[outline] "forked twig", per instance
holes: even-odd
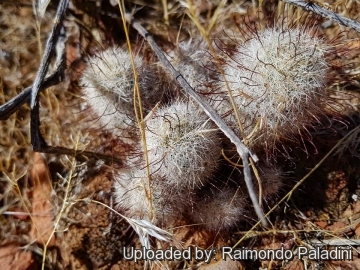
[[[333,20],[344,26],[349,27],[360,33],[360,23],[358,22],[345,17],[330,10],[324,8],[315,3],[311,2],[306,2],[302,0],[283,0],[284,2],[292,4],[301,7],[306,10],[313,12],[323,17],[325,17],[331,20]]]
[[[126,13],[126,18],[127,22],[139,32],[148,42],[154,52],[162,63],[183,88],[187,94],[193,98],[209,117],[230,140],[236,147],[237,151],[242,159],[244,167],[243,172],[248,191],[257,215],[259,218],[263,226],[268,226],[268,223],[260,206],[257,198],[252,180],[251,171],[249,164],[249,155],[256,163],[258,160],[257,156],[249,151],[249,150],[226,124],[222,119],[212,108],[212,107],[197,94],[185,79],[172,65],[169,60],[168,60],[147,30],[138,22],[133,18],[132,14]]]
[[[31,97],[30,101],[31,113],[31,141],[34,151],[41,151],[48,146],[45,141],[41,135],[39,127],[40,126],[39,111],[39,91],[48,70],[50,60],[58,40],[62,26],[63,21],[68,6],[69,0],[61,0],[58,7],[54,21],[54,24],[51,32],[48,38],[46,46],[36,77],[32,86]]]
[[[20,94],[19,94],[10,100],[6,103],[0,106],[0,120],[5,120],[7,119],[14,113],[19,109],[19,107],[26,103],[30,101],[30,97],[32,89],[32,85],[23,90]],[[45,78],[41,86],[39,91],[42,91],[48,88],[61,82],[63,75],[64,61],[62,61],[62,62],[56,69],[52,74]]]
[[[66,37],[65,33],[61,33],[62,24],[69,1],[70,0],[61,0],[58,7],[53,26],[52,31],[48,39],[42,60],[33,85],[29,87],[6,103],[0,106],[0,120],[5,120],[11,116],[15,112],[25,103],[31,101],[31,141],[34,151],[46,153],[84,156],[92,158],[101,159],[110,162],[116,162],[120,164],[124,164],[121,159],[103,154],[86,151],[69,149],[64,147],[56,147],[47,145],[40,132],[39,127],[40,123],[39,114],[39,105],[38,96],[40,91],[45,89],[62,81],[64,76],[65,64],[65,45]],[[57,57],[53,73],[45,78],[50,62],[51,57],[56,46],[57,53]]]

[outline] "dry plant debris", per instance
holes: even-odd
[[[31,175],[32,185],[32,193],[30,197],[31,203],[32,224],[32,228],[30,232],[30,237],[32,241],[36,241],[40,243],[45,243],[49,240],[49,246],[54,246],[56,241],[54,235],[50,235],[53,229],[53,208],[51,202],[51,193],[53,189],[52,186],[50,175],[41,154],[37,153],[34,153],[33,161],[34,162]]]
[[[142,269],[149,266],[161,269],[358,269],[360,197],[359,34],[355,32],[360,9],[357,1],[305,2],[304,9],[333,11],[354,21],[345,21],[350,28],[279,1],[175,1],[127,1],[123,7],[131,13],[132,25],[124,26],[126,14],[121,15],[117,1],[87,2],[72,0],[64,24],[66,32],[66,75],[63,81],[42,92],[40,96],[41,133],[50,145],[90,151],[121,159],[123,164],[106,164],[93,158],[77,160],[71,155],[40,154],[32,152],[30,142],[30,110],[27,104],[1,123],[0,144],[0,264],[8,269],[69,269]],[[57,4],[52,1],[35,15],[32,3],[3,1],[0,6],[0,100],[2,105],[34,82]],[[147,262],[135,263],[124,259],[122,247],[140,247],[145,244],[157,249],[168,249],[169,245],[218,250],[224,246],[247,247],[255,250],[285,247],[294,251],[299,246],[315,245],[325,243],[350,243],[355,255],[354,260],[345,262],[300,260],[217,261],[210,264],[195,260]],[[200,97],[232,131],[260,162],[249,160],[256,201],[268,215],[270,227],[261,227],[247,191],[242,167],[249,161],[240,159],[236,148],[201,109],[178,85],[177,80],[184,86],[188,81],[195,91],[194,98]],[[151,39],[140,27],[147,30],[163,55],[183,76],[171,77],[146,41]],[[171,234],[173,242],[160,241],[168,238],[166,231]],[[134,219],[122,219],[119,214]]]

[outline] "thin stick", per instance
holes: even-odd
[[[317,240],[319,239],[310,240],[309,243],[314,245],[321,246],[327,245],[332,246],[352,246],[357,245],[355,246],[360,246],[360,240],[354,239],[344,239],[338,238],[340,239],[331,239]]]
[[[145,190],[146,197],[148,200],[150,207],[150,220],[153,221],[156,215],[152,197],[153,197],[151,185],[151,175],[149,163],[148,150],[146,141],[145,130],[145,125],[142,106],[142,101],[140,93],[138,75],[136,68],[129,36],[128,28],[126,27],[125,8],[124,4],[124,0],[118,0],[119,4],[119,7],[124,27],[125,34],[131,61],[134,77],[134,111],[141,135],[141,139],[143,147],[147,176],[148,181]]]
[[[39,152],[52,154],[63,155],[75,155],[78,159],[78,160],[82,161],[86,160],[85,157],[89,158],[93,158],[97,160],[103,160],[109,164],[115,162],[120,165],[123,165],[123,160],[117,157],[112,156],[104,154],[88,151],[78,150],[61,147],[47,146],[37,151]],[[82,156],[84,158],[79,158]]]
[[[0,106],[0,120],[5,120],[10,117],[10,115],[17,111],[20,106],[31,100],[32,104],[31,125],[31,140],[34,151],[45,153],[71,155],[93,158],[97,159],[101,159],[109,163],[115,162],[122,166],[123,161],[119,158],[103,154],[87,151],[70,149],[63,147],[56,147],[47,145],[39,131],[39,125],[40,121],[38,112],[39,108],[38,99],[34,105],[33,101],[34,95],[38,95],[39,91],[43,90],[62,81],[64,77],[65,63],[65,43],[66,37],[65,33],[60,33],[62,26],[62,22],[67,6],[69,0],[62,0],[58,8],[57,14],[52,32],[49,37],[43,58],[37,75],[33,85],[28,87],[18,95],[6,103]],[[57,57],[54,70],[51,75],[50,75],[45,78],[49,64],[52,52],[55,48],[56,45]]]
[[[342,144],[351,136],[360,129],[360,126],[358,126],[352,130],[345,136],[337,142],[335,146],[333,146],[331,150],[309,171],[304,177],[297,182],[289,192],[266,213],[266,217],[270,215],[274,210],[278,208],[280,204],[291,197],[293,193],[309,176],[313,174],[314,171],[318,169],[325,160]],[[247,238],[260,223],[260,221],[258,221],[250,230],[246,232],[244,236],[232,247],[236,248],[243,240]]]
[[[360,23],[358,22],[345,17],[330,10],[324,8],[315,3],[311,2],[307,2],[300,0],[283,0],[284,2],[292,4],[303,8],[306,10],[310,11],[319,15],[335,21],[344,26],[349,27],[360,33]]]
[[[32,87],[30,103],[31,111],[31,141],[34,151],[39,151],[48,146],[40,133],[39,126],[40,126],[39,111],[39,92],[40,88],[43,83],[45,77],[50,63],[50,59],[52,55],[58,40],[62,26],[62,24],[69,1],[70,0],[61,0],[58,7],[54,21],[54,24],[46,45],[45,51],[38,71]]]
[[[194,99],[209,117],[230,140],[236,147],[237,151],[242,159],[244,168],[243,171],[245,180],[250,197],[257,215],[261,221],[262,225],[267,227],[268,223],[258,202],[258,199],[254,190],[249,163],[249,154],[256,163],[258,160],[257,156],[249,151],[248,149],[222,119],[212,108],[212,107],[197,94],[185,79],[172,65],[155,42],[153,38],[141,24],[133,19],[132,14],[126,12],[126,21],[130,24],[147,40],[150,46],[164,66],[166,67],[171,74],[178,82],[182,86],[186,93]]]
[[[0,106],[0,120],[5,120],[7,119],[14,113],[19,109],[19,107],[26,103],[30,101],[30,97],[32,90],[32,86],[29,86],[23,91],[19,94],[4,104]],[[52,86],[57,84],[62,81],[64,65],[59,65],[58,67],[52,74],[45,78],[41,86],[40,87],[39,91],[42,91]]]

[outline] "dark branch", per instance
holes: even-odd
[[[81,160],[88,158],[93,158],[97,160],[103,160],[109,163],[115,162],[120,165],[123,165],[123,161],[120,159],[116,157],[99,153],[88,151],[77,150],[61,147],[45,146],[47,147],[43,148],[38,152],[46,153],[62,155],[69,155],[73,156],[73,155],[77,156],[78,159]]]
[[[292,4],[303,8],[306,10],[310,11],[319,15],[335,21],[344,26],[349,27],[360,33],[360,23],[358,22],[345,17],[330,10],[324,8],[312,2],[305,2],[301,0],[283,0],[284,2]]]
[[[43,57],[41,61],[39,69],[32,87],[30,103],[31,111],[31,125],[30,129],[31,133],[31,141],[34,151],[41,151],[48,146],[45,141],[41,135],[39,127],[40,126],[39,111],[39,95],[40,88],[43,83],[45,77],[49,67],[50,61],[52,55],[58,40],[67,8],[69,0],[61,0],[58,7],[54,21],[53,27],[47,42]]]
[[[13,98],[6,103],[0,106],[0,120],[5,120],[7,119],[14,113],[19,109],[19,107],[26,103],[30,101],[31,92],[32,90],[32,86],[29,86],[23,91],[18,95]],[[64,63],[64,61],[62,61],[56,70],[49,76],[45,78],[41,86],[40,87],[40,91],[42,91],[52,86],[57,84],[62,81],[63,77]]]
[[[0,120],[5,120],[18,110],[20,106],[27,102],[31,101],[31,141],[34,151],[55,154],[76,155],[77,158],[84,159],[84,157],[99,159],[109,162],[116,162],[122,166],[123,162],[121,159],[107,155],[86,151],[70,149],[62,147],[58,147],[48,146],[40,133],[39,127],[40,123],[39,116],[39,107],[38,96],[39,92],[62,81],[64,77],[65,63],[65,45],[66,39],[65,30],[61,31],[62,27],[62,22],[64,18],[69,0],[61,0],[57,11],[53,28],[47,42],[44,54],[37,74],[33,85],[28,87],[18,95],[0,107]],[[47,73],[51,57],[55,48],[57,52],[57,58],[55,64],[54,72],[45,78],[46,73]]]

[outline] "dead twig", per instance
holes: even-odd
[[[230,140],[236,147],[237,151],[242,159],[244,168],[243,171],[245,180],[250,197],[257,215],[261,221],[262,225],[267,227],[268,223],[260,206],[257,198],[252,180],[251,171],[249,164],[249,155],[256,163],[258,160],[257,156],[249,151],[249,150],[226,124],[218,114],[212,109],[210,105],[199,96],[180,73],[173,67],[169,60],[168,60],[147,30],[138,22],[134,19],[131,13],[125,13],[126,21],[142,35],[148,42],[154,52],[162,63],[183,88],[187,94],[193,98],[209,117]]]
[[[42,84],[47,73],[51,58],[59,37],[62,26],[63,21],[68,6],[69,0],[61,0],[58,7],[54,21],[54,24],[51,32],[48,38],[45,50],[35,79],[32,87],[30,103],[31,111],[31,141],[34,151],[38,151],[41,152],[48,147],[40,132],[39,125],[40,127],[39,110],[39,91]]]
[[[309,241],[310,244],[318,246],[360,246],[360,240],[354,239],[344,239],[340,238],[338,239],[326,239],[322,240],[314,239]]]
[[[321,16],[337,22],[341,25],[348,27],[349,27],[360,33],[360,23],[358,22],[345,17],[330,10],[324,8],[313,2],[307,2],[300,0],[283,0],[284,2],[292,4],[301,7],[306,10],[310,11],[317,14]]]
[[[0,106],[0,120],[5,120],[7,119],[14,113],[24,104],[30,101],[30,97],[32,89],[32,86],[29,86],[23,91],[18,95],[13,98],[6,103]],[[62,64],[58,65],[58,67],[52,74],[45,78],[41,86],[39,91],[42,91],[52,86],[57,84],[62,81],[63,75],[63,65],[64,61],[62,61]]]
[[[333,146],[331,150],[309,171],[306,175],[297,182],[289,192],[266,213],[266,217],[270,215],[274,210],[278,208],[280,204],[287,200],[289,200],[293,193],[299,186],[303,184],[305,180],[309,178],[309,176],[313,174],[314,171],[318,169],[331,154],[350,137],[356,132],[360,126],[358,126],[352,130],[345,136],[337,142],[335,146]],[[248,238],[249,235],[253,234],[254,229],[259,225],[260,225],[260,221],[258,221],[251,229],[247,231],[243,237],[233,246],[233,248],[237,247],[244,239]]]
[[[69,1],[70,0],[61,0],[54,20],[54,25],[51,33],[48,39],[43,57],[33,85],[27,88],[18,95],[0,107],[0,120],[5,120],[11,116],[15,112],[25,103],[31,101],[31,141],[34,151],[39,152],[55,154],[60,154],[81,156],[85,156],[90,158],[101,159],[108,162],[116,162],[120,164],[124,164],[121,159],[103,154],[86,151],[69,149],[64,147],[56,147],[47,145],[40,132],[39,128],[40,124],[39,111],[39,92],[62,81],[64,77],[65,63],[65,47],[66,37],[65,30],[61,31],[63,28],[62,24]],[[55,48],[57,53],[57,57],[54,70],[51,75],[45,77],[47,73],[51,57]]]

